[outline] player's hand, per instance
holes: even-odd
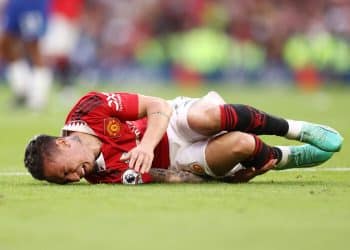
[[[264,165],[264,166],[259,169],[257,169],[253,168],[255,173],[255,176],[263,174],[272,169],[276,166],[277,160],[278,159],[271,159],[271,160]]]
[[[129,163],[129,168],[133,169],[136,171],[141,173],[141,174],[149,172],[150,169],[152,165],[152,162],[154,157],[153,148],[151,151],[148,146],[147,148],[141,144],[140,144],[134,148],[127,153],[123,155],[122,154],[121,160]]]
[[[253,167],[249,168],[245,168],[238,171],[233,174],[235,175],[229,176],[224,176],[222,180],[226,182],[234,183],[247,182],[257,176],[263,174],[272,169],[275,167],[277,161],[276,159],[272,159],[268,162],[262,167],[258,169],[257,169]]]

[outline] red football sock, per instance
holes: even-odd
[[[288,131],[289,124],[285,119],[281,118],[275,117],[266,113],[249,106],[240,104],[225,104],[220,106],[221,116],[221,129],[228,131],[239,131],[251,133],[258,135],[264,134],[267,135],[273,135],[284,136]]]
[[[254,135],[255,143],[255,149],[253,153],[249,158],[242,162],[241,162],[243,166],[248,167],[254,167],[258,169],[262,167],[269,161],[272,159],[277,159],[278,163],[281,159],[282,155],[282,151],[278,148],[276,147],[272,147],[264,143],[259,137],[255,136]]]

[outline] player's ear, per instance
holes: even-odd
[[[70,144],[67,138],[65,137],[60,137],[56,139],[56,145],[59,147],[70,147]]]

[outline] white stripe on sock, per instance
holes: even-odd
[[[277,165],[276,168],[278,168],[284,166],[286,164],[288,160],[288,156],[289,156],[291,152],[290,147],[286,146],[278,146],[276,147],[280,149],[282,153],[282,157],[280,161]]]
[[[287,134],[286,133],[286,138],[293,139],[299,139],[303,122],[299,121],[291,120],[287,120],[288,124],[289,124],[289,128]]]

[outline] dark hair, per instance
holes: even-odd
[[[43,169],[45,161],[50,160],[53,155],[57,150],[56,146],[55,141],[58,137],[51,136],[47,135],[38,135],[33,138],[28,144],[25,149],[24,164],[32,176],[36,179],[41,180],[45,180],[44,171]]]

